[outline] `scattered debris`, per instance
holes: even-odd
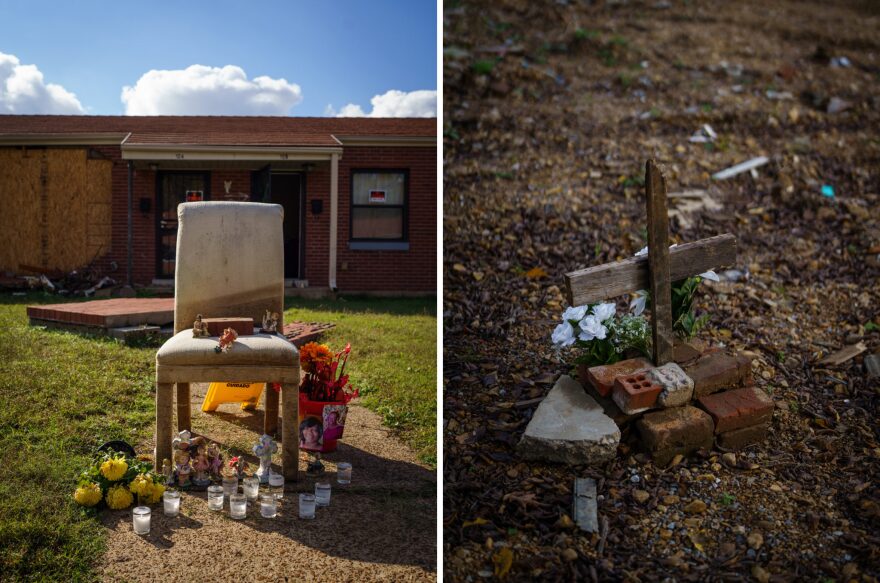
[[[843,348],[819,361],[819,364],[839,365],[844,363],[861,354],[867,350],[867,347],[862,341],[855,344],[846,346]]]
[[[790,91],[779,92],[772,90],[766,90],[766,97],[771,100],[790,100],[795,99],[793,95]]]
[[[751,170],[755,169],[768,163],[769,159],[764,156],[759,156],[716,173],[711,176],[715,180],[723,180]]]
[[[833,186],[825,184],[821,188],[821,193],[824,197],[831,198],[835,198],[835,191]]]
[[[875,353],[865,357],[864,363],[868,379],[880,378],[880,353]]]
[[[834,68],[847,68],[851,67],[851,63],[849,59],[845,56],[841,56],[837,57],[830,58],[830,66]]]
[[[827,105],[826,110],[828,114],[834,114],[842,112],[852,107],[852,103],[843,99],[836,97],[832,97],[829,101]]]
[[[582,530],[592,533],[598,532],[597,491],[597,485],[595,480],[591,478],[576,478],[574,485],[573,514],[575,522]]]
[[[712,142],[717,138],[717,134],[709,124],[704,124],[701,128],[690,137],[688,141],[692,143],[703,143]]]

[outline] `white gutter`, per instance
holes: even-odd
[[[339,154],[332,154],[331,159],[330,194],[330,238],[329,261],[329,286],[332,291],[336,291],[337,287],[336,280],[337,238],[338,198],[338,168]]]
[[[333,135],[334,139],[347,146],[363,146],[386,147],[394,146],[403,147],[427,147],[436,146],[437,142],[436,136],[351,136]]]
[[[303,161],[330,160],[331,156],[342,152],[342,147],[312,147],[256,146],[251,147],[237,146],[213,146],[170,144],[131,144],[127,143],[122,145],[122,158],[126,160],[149,160],[153,161],[174,160],[218,161],[227,160],[262,161]]]

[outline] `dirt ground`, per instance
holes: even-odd
[[[868,378],[863,358],[880,352],[880,11],[876,2],[636,1],[599,2],[506,0],[492,3],[447,2],[444,11],[444,571],[449,580],[738,581],[875,581],[880,573],[880,451],[878,432],[880,381]],[[663,167],[671,193],[701,189],[698,197],[671,199],[673,242],[685,242],[728,232],[738,237],[737,270],[720,283],[703,285],[696,304],[712,318],[699,338],[751,355],[756,384],[771,394],[777,405],[768,440],[739,454],[736,468],[723,463],[718,449],[660,469],[638,451],[632,432],[625,429],[616,459],[599,468],[521,463],[514,449],[529,419],[558,374],[570,372],[572,354],[553,350],[549,337],[565,306],[563,273],[628,257],[644,245],[643,165],[652,156]],[[599,485],[600,534],[583,534],[570,523],[573,478],[594,477]],[[712,181],[712,173],[760,155],[770,158],[756,173]],[[818,364],[830,352],[861,342],[867,350],[839,366]],[[707,510],[690,514],[683,509],[694,500],[704,501]],[[632,497],[637,488],[650,494],[643,502]]]
[[[247,518],[240,521],[229,518],[227,501],[223,513],[208,510],[205,492],[184,493],[178,518],[164,517],[161,504],[153,505],[151,532],[144,537],[133,533],[130,510],[102,513],[102,520],[108,531],[108,550],[97,570],[104,581],[269,581],[436,581],[436,473],[418,463],[416,455],[388,433],[379,416],[355,404],[348,415],[344,440],[340,442],[337,452],[323,456],[332,487],[331,506],[317,509],[314,521],[300,520],[297,514],[297,493],[314,490],[316,479],[305,475],[306,455],[300,454],[300,482],[286,486],[284,500],[275,519],[261,519],[258,506],[249,505]],[[192,384],[193,430],[238,455],[244,453],[251,464],[260,464],[249,450],[259,437],[263,421],[261,406],[256,412],[241,412],[237,404],[222,404],[214,414],[201,413],[200,408],[208,385]],[[335,482],[336,462],[347,461],[353,465],[353,483],[343,486]],[[280,454],[273,457],[273,470],[280,473]],[[154,444],[144,443],[138,450],[150,450]]]

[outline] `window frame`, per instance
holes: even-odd
[[[212,171],[208,170],[154,170],[155,180],[155,201],[154,205],[155,211],[154,223],[155,243],[155,279],[165,280],[174,278],[173,274],[169,276],[162,273],[162,242],[163,230],[161,226],[163,209],[162,200],[162,181],[165,176],[174,175],[202,175],[204,182],[204,188],[203,201],[212,201],[211,192]],[[177,230],[175,230],[175,237],[177,234]]]
[[[349,248],[353,250],[409,250],[409,232],[408,228],[410,172],[408,168],[351,168],[349,190]],[[355,178],[356,174],[402,174],[404,178],[403,193],[403,204],[389,205],[383,205],[355,204],[354,200]],[[385,238],[356,238],[353,234],[353,227],[355,208],[399,208],[402,212],[402,222],[401,237],[393,239]]]

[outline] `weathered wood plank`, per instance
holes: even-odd
[[[629,258],[616,262],[592,267],[568,273],[564,275],[569,305],[576,306],[588,304],[640,290],[649,288],[649,268],[647,256]],[[670,281],[676,281],[714,269],[733,265],[736,261],[737,247],[735,235],[725,234],[690,243],[683,244],[669,250]]]
[[[178,431],[188,430],[192,430],[191,421],[191,399],[190,384],[187,382],[176,382],[177,390]]]
[[[156,421],[155,440],[156,444],[155,453],[156,466],[161,468],[162,460],[167,459],[171,460],[172,456],[172,418],[173,396],[173,383],[157,383],[156,400]]]
[[[598,531],[597,495],[597,485],[595,480],[591,478],[576,478],[574,486],[573,506],[572,515],[576,524],[583,530],[587,532],[594,533]]]
[[[653,360],[657,367],[672,361],[673,345],[673,329],[669,253],[669,231],[667,201],[667,190],[665,178],[653,160],[646,162],[646,175],[645,180],[646,194],[649,267],[649,277],[652,306],[652,318]]]
[[[282,437],[282,473],[286,481],[298,481],[299,454],[298,413],[299,386],[297,382],[282,384],[281,399],[282,421],[281,429]]]

